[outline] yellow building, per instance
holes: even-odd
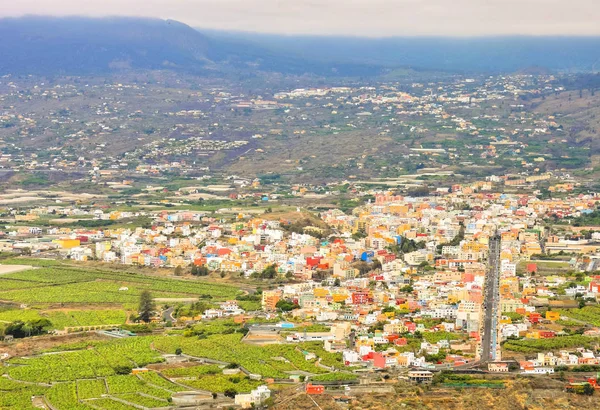
[[[389,206],[389,212],[396,215],[405,215],[407,214],[409,210],[408,205],[398,204],[392,204],[390,205]]]
[[[322,288],[315,288],[313,292],[315,298],[323,298],[327,297],[330,293],[328,289]]]
[[[332,295],[333,301],[333,302],[338,303],[344,302],[348,297],[348,295],[343,293],[335,293]]]
[[[56,243],[63,249],[69,249],[74,248],[80,246],[80,240],[78,239],[60,239],[53,241]]]

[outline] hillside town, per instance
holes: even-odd
[[[245,312],[235,300],[209,308],[199,316],[176,319],[187,323],[231,317],[241,320],[275,317],[278,311],[289,319],[266,331],[251,328],[247,338],[268,343],[321,342],[326,352],[341,353],[348,368],[414,368],[422,371],[468,367],[480,362],[485,290],[490,236],[501,233],[498,341],[552,339],[572,333],[572,329],[561,325],[573,323],[564,310],[596,301],[600,290],[600,275],[595,275],[599,258],[600,234],[584,226],[564,225],[564,230],[549,230],[547,221],[583,217],[595,214],[600,197],[593,194],[542,199],[533,194],[494,193],[491,180],[436,190],[434,196],[414,197],[379,191],[372,193],[374,198],[346,213],[334,208],[319,212],[320,220],[310,220],[300,208],[287,213],[288,220],[268,210],[261,214],[225,209],[213,213],[198,211],[104,211],[97,207],[45,206],[12,215],[20,225],[4,231],[0,250],[43,257],[48,255],[79,262],[98,262],[157,268],[175,268],[176,275],[207,275],[211,272],[242,280],[274,280],[281,284],[262,289],[257,310]],[[599,365],[600,359],[592,350],[583,349],[501,360],[489,364],[489,372],[519,371],[525,374],[551,374],[556,366]],[[144,218],[146,226],[107,228],[42,227],[35,224],[50,214],[55,218],[61,215],[95,221],[114,221]],[[585,336],[600,336],[600,329],[591,326],[578,333]],[[316,331],[306,331],[301,323],[316,324]],[[555,270],[554,274],[543,273],[549,266]]]

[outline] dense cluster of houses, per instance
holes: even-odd
[[[105,212],[99,209],[53,208],[36,208],[23,215],[32,226],[7,233],[3,246],[17,248],[27,242],[36,251],[54,247],[70,258],[82,261],[95,259],[107,262],[158,267],[202,267],[236,276],[261,275],[270,270],[273,277],[288,278],[288,284],[262,292],[262,309],[276,311],[281,300],[296,306],[291,313],[295,318],[335,324],[329,335],[296,334],[290,340],[322,340],[332,349],[342,349],[348,363],[371,361],[376,365],[423,365],[423,356],[452,351],[468,352],[464,355],[447,355],[448,360],[458,366],[476,356],[481,327],[484,278],[486,274],[489,240],[497,231],[501,235],[499,306],[503,313],[498,328],[501,341],[510,337],[553,338],[558,334],[539,325],[558,321],[562,316],[551,307],[573,307],[575,296],[595,298],[600,290],[600,277],[588,276],[585,284],[573,283],[564,275],[535,276],[538,266],[531,258],[537,254],[567,251],[587,254],[568,261],[573,270],[595,270],[598,234],[581,235],[574,231],[561,237],[547,234],[540,220],[556,213],[578,216],[595,211],[599,198],[593,195],[582,195],[560,199],[540,199],[533,195],[492,193],[481,189],[480,182],[467,186],[455,185],[444,192],[430,197],[406,197],[379,192],[372,201],[356,208],[349,214],[335,209],[321,212],[322,223],[291,230],[292,221],[238,211],[217,220],[218,215],[195,211]],[[111,221],[142,216],[151,220],[149,226],[83,229],[34,226],[38,216],[49,212]],[[410,352],[396,348],[408,342],[403,335],[440,331],[463,335],[457,340],[440,340],[435,343],[424,342]],[[206,313],[207,317],[217,317],[238,312],[234,305]],[[332,230],[333,236],[322,238],[323,222]],[[351,332],[354,336],[352,349],[344,344]],[[436,320],[431,326],[423,326],[424,319]],[[22,230],[27,239],[18,239]],[[305,217],[298,209],[298,219]],[[545,307],[543,316],[537,311]]]

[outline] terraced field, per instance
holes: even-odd
[[[185,353],[193,356],[239,364],[252,373],[259,374],[266,377],[280,378],[289,376],[286,372],[301,371],[318,374],[328,372],[324,368],[317,366],[314,360],[306,360],[303,350],[315,353],[321,360],[323,364],[342,367],[341,354],[329,353],[314,344],[308,343],[296,345],[277,345],[257,346],[241,343],[242,334],[235,334],[215,335],[202,340],[176,336],[156,338],[153,344],[155,348],[168,353],[174,353],[178,347]]]
[[[42,396],[57,410],[85,410],[99,408],[107,410],[120,409],[134,409],[135,405],[150,408],[167,407],[173,394],[187,389],[168,380],[153,372],[137,375],[128,374],[122,375],[118,372],[130,372],[132,368],[163,361],[162,356],[151,348],[152,338],[131,338],[120,340],[90,343],[85,348],[80,344],[65,346],[63,351],[51,352],[28,358],[17,358],[9,360],[0,370],[5,375],[0,378],[0,409],[12,409],[17,410],[33,408],[31,396],[36,395]]]

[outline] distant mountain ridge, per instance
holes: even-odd
[[[274,71],[297,74],[312,73],[325,75],[334,73],[352,75],[373,75],[380,68],[366,64],[346,63],[338,66],[334,63],[311,62],[285,52],[272,52],[257,45],[237,40],[211,38],[180,22],[169,20],[119,17],[103,18],[27,16],[29,17],[0,19],[0,73],[31,74],[80,74],[103,73],[121,69],[159,69],[164,68],[177,69],[200,74],[213,74],[233,69]]]
[[[534,67],[539,71],[562,71],[579,72],[600,71],[600,37],[536,36],[466,37],[403,37],[373,38],[324,36],[293,36],[262,34],[257,33],[212,31],[199,29],[203,33],[213,38],[249,42],[274,51],[300,55],[306,59],[327,62],[371,64],[386,67],[410,67],[423,70],[434,70],[460,72],[501,73],[527,71]]]
[[[30,16],[29,17],[0,19],[0,74],[99,74],[126,69],[174,69],[202,75],[218,75],[233,72],[237,74],[257,71],[276,72],[287,74],[314,74],[324,76],[376,76],[398,68],[469,73],[521,72],[525,73],[557,71],[591,71],[600,69],[600,37],[579,38],[550,37],[452,38],[385,38],[381,39],[267,35],[252,33],[235,33],[197,30],[185,24],[170,20],[119,17],[103,18]]]

